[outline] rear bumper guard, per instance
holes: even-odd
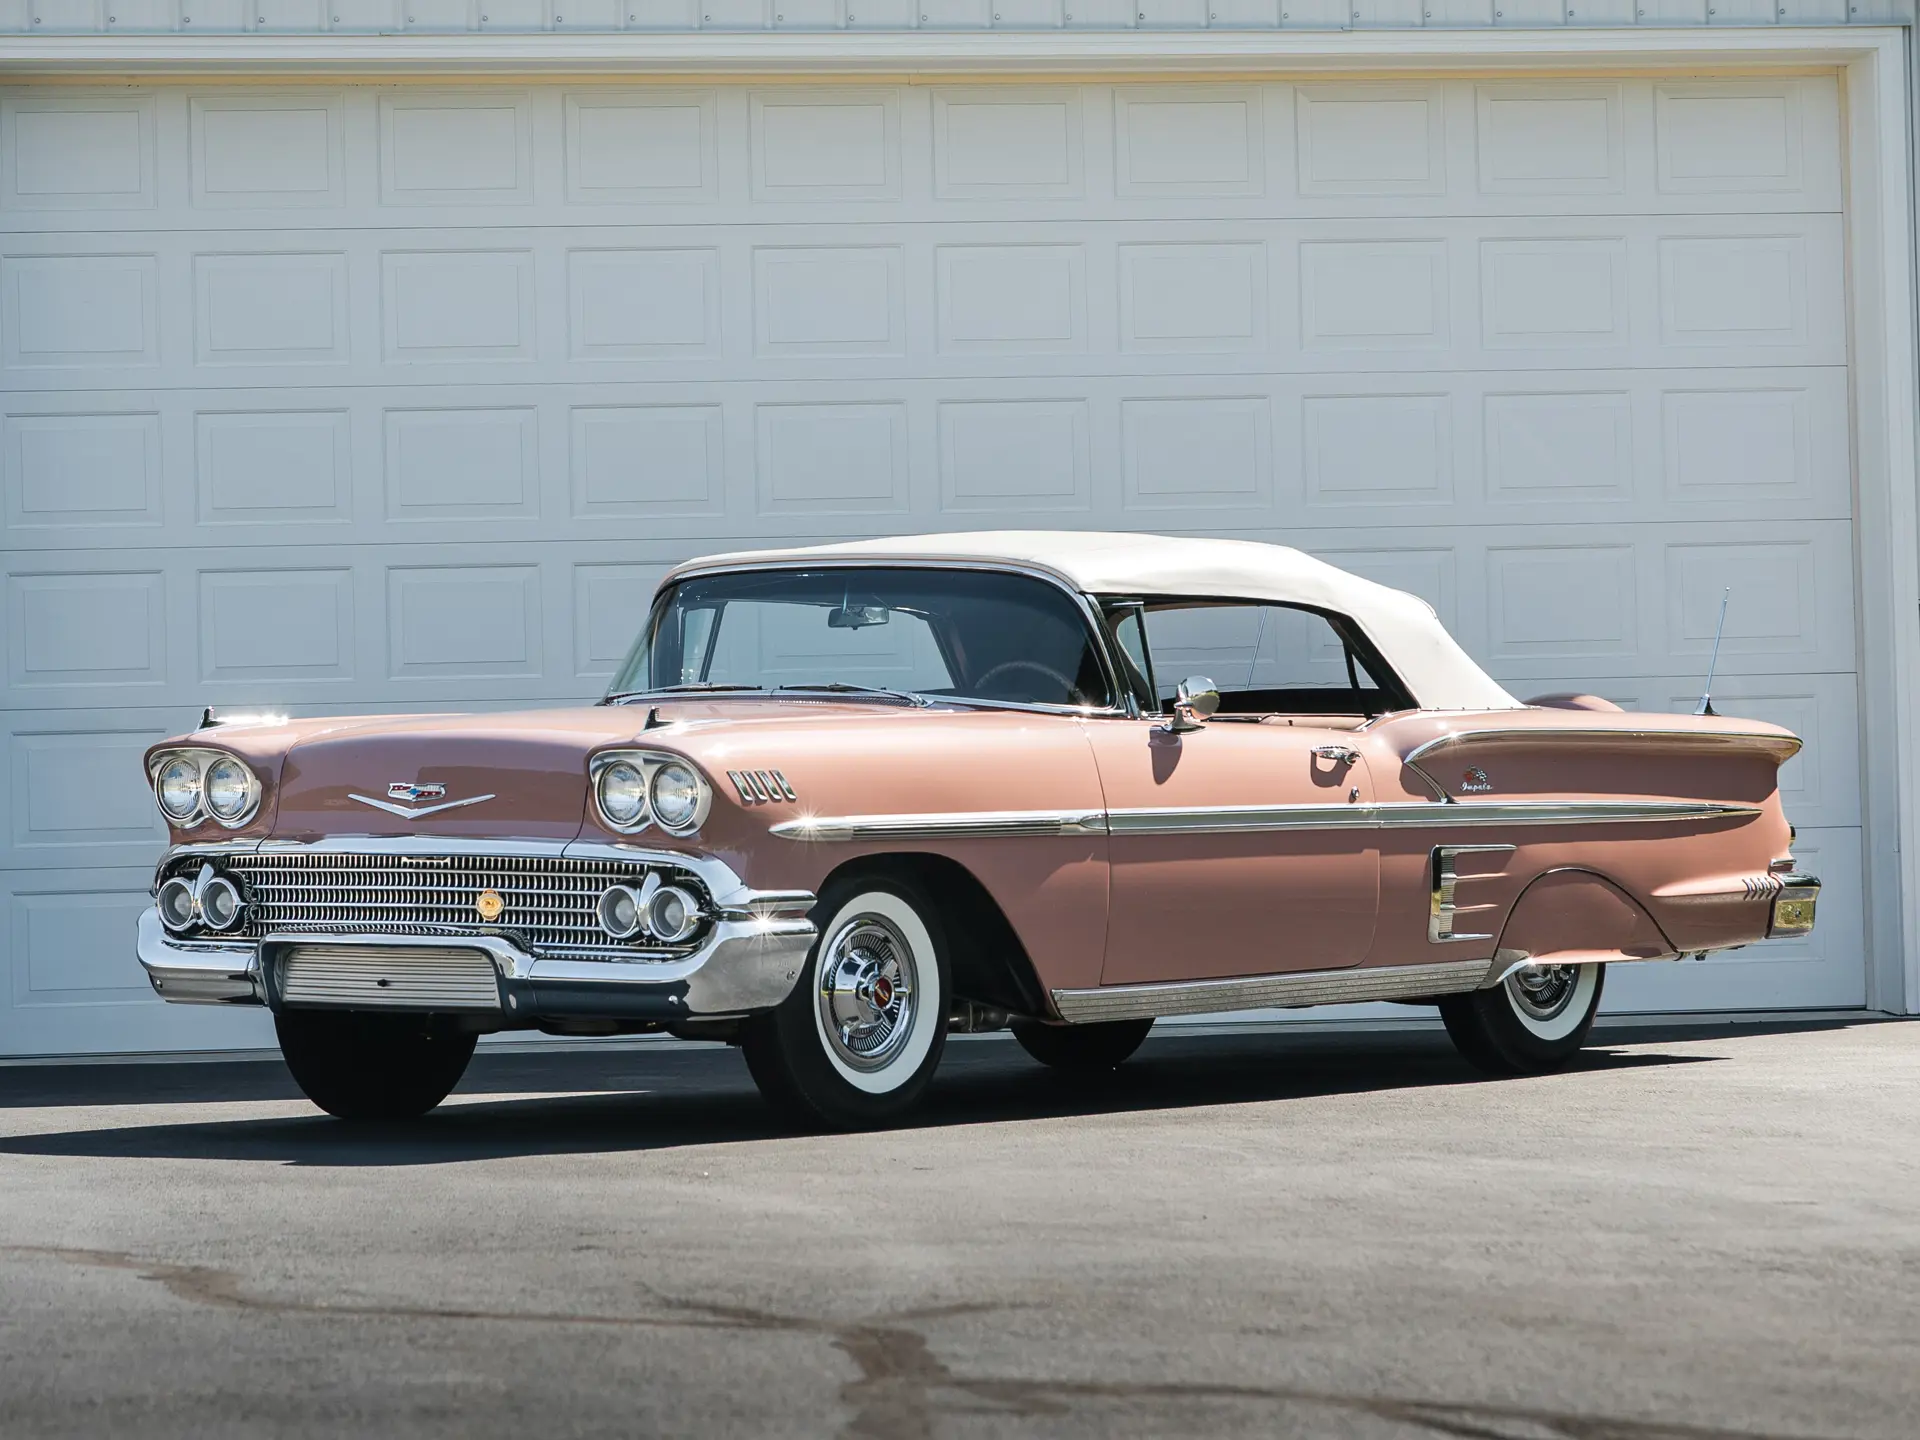
[[[794,891],[734,897],[698,951],[669,961],[579,960],[540,958],[500,936],[279,933],[248,942],[176,937],[165,930],[156,908],[148,908],[139,919],[137,954],[157,995],[173,1003],[265,1005],[277,1009],[283,1004],[276,978],[284,952],[329,947],[393,952],[398,965],[407,949],[479,952],[491,962],[498,982],[498,1011],[506,1027],[563,1019],[658,1021],[736,1016],[774,1008],[792,992],[817,932],[807,915],[814,898]],[[338,1002],[338,1008],[415,1009],[428,1007],[391,1002],[371,980],[362,999]]]
[[[1772,902],[1768,938],[1803,935],[1813,931],[1821,881],[1815,876],[1790,873],[1780,876],[1782,887]]]

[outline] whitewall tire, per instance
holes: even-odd
[[[891,877],[829,884],[814,912],[820,933],[800,983],[780,1007],[747,1023],[741,1044],[755,1082],[775,1108],[805,1125],[848,1129],[883,1123],[904,1113],[921,1097],[944,1050],[949,992],[946,942],[938,913],[917,886]]]
[[[1605,966],[1599,963],[1567,966],[1529,966],[1515,972],[1496,986],[1440,1000],[1440,1011],[1449,1034],[1464,1058],[1484,1072],[1509,1075],[1542,1073],[1564,1067],[1583,1046],[1594,1021],[1603,991]]]

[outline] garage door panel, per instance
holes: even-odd
[[[0,622],[6,677],[0,866],[15,1009],[0,1008],[0,1049],[179,1043],[200,1033],[128,985],[117,935],[159,841],[136,755],[212,703],[318,713],[507,708],[595,697],[619,664],[665,567],[694,554],[766,543],[1011,524],[1241,535],[1290,543],[1427,598],[1466,647],[1517,693],[1591,689],[1638,710],[1691,709],[1726,587],[1733,589],[1715,694],[1722,710],[1787,723],[1811,742],[1782,775],[1787,800],[1833,883],[1826,917],[1858,887],[1859,763],[1838,85],[1832,76],[1400,77],[1330,81],[988,84],[182,86],[0,91]],[[1817,942],[1616,982],[1614,1006],[1856,1004],[1863,987],[1858,930],[1824,923]]]
[[[1038,448],[1017,457],[1029,477],[1007,506],[1108,525],[1194,497],[1222,514],[1209,522],[1288,527],[1289,533],[1425,518],[1482,527],[1643,520],[1844,520],[1849,507],[1844,370],[1492,373],[1422,377],[1334,374],[1310,377],[1112,379],[768,383],[232,390],[15,396],[1,426],[0,472],[13,531],[32,552],[273,543],[384,545],[439,541],[769,536],[889,529],[904,512],[930,525],[963,523],[1002,480],[981,479],[980,448],[1026,424]],[[858,424],[883,416],[887,443],[809,479],[795,471],[810,424]],[[1183,424],[1204,442],[1190,449],[1167,438]]]
[[[652,231],[644,248],[625,230],[301,231],[245,237],[206,231],[18,238],[0,264],[8,328],[0,386],[15,390],[176,387],[243,365],[248,381],[306,385],[475,383],[514,378],[573,381],[894,376],[904,355],[923,373],[952,377],[1135,373],[1150,352],[1155,373],[1294,373],[1843,364],[1841,227],[1838,216],[1633,218],[1608,235],[1573,220],[1373,221],[1362,239],[1345,223],[1121,225],[1089,238],[1083,221],[969,226],[964,241],[938,239],[928,225],[875,225],[849,238],[814,227],[772,226],[748,239],[707,227]]]
[[[273,1047],[272,1021],[265,1011],[164,1004],[151,990],[134,956],[131,938],[135,918],[148,902],[151,867],[0,872],[0,974],[5,980],[5,1004],[0,1004],[0,1053],[16,1056],[77,1054],[138,1050],[206,1050]]]
[[[274,226],[276,215],[374,206],[394,225],[524,224],[528,208],[573,223],[733,223],[755,208],[777,207],[795,220],[835,222],[840,202],[855,198],[882,221],[929,197],[955,217],[1044,218],[1050,205],[1099,218],[1266,218],[1278,199],[1295,215],[1778,213],[1840,209],[1837,84],[1823,76],[1692,80],[1372,82],[1157,87],[1085,85],[1024,92],[945,88],[577,90],[496,88],[393,91],[364,87],[271,91],[14,93],[0,124],[16,136],[0,187],[0,227],[56,227],[63,213],[114,224],[183,225],[212,210],[234,229]],[[932,153],[931,174],[904,161],[903,144]],[[832,172],[813,173],[828,149],[799,141],[832,139]],[[1011,123],[1021,125],[1021,145],[1004,140]]]

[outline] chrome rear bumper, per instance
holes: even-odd
[[[1813,930],[1821,881],[1814,876],[1790,873],[1780,876],[1783,884],[1772,903],[1768,938],[1806,934]]]
[[[736,1016],[777,1007],[796,984],[817,932],[807,914],[814,897],[784,892],[766,897],[736,897],[697,952],[667,961],[562,960],[535,957],[509,939],[488,935],[387,936],[374,933],[346,934],[284,933],[237,943],[169,935],[153,907],[139,917],[137,954],[157,994],[175,1003],[267,1005],[277,1009],[289,1002],[281,986],[281,962],[287,951],[337,947],[343,952],[383,952],[403,972],[409,950],[442,955],[451,950],[484,954],[497,980],[498,1013],[503,1027],[529,1026],[551,1020],[665,1021]],[[365,1009],[421,1009],[418,1001],[390,998],[395,990],[372,978],[355,994],[351,975],[323,999],[294,999],[296,1005]]]

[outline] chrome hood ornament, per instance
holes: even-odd
[[[450,810],[478,804],[496,798],[492,793],[435,804],[421,805],[414,802],[439,799],[447,794],[445,784],[393,782],[387,786],[387,800],[350,792],[349,799],[403,819],[417,819]]]

